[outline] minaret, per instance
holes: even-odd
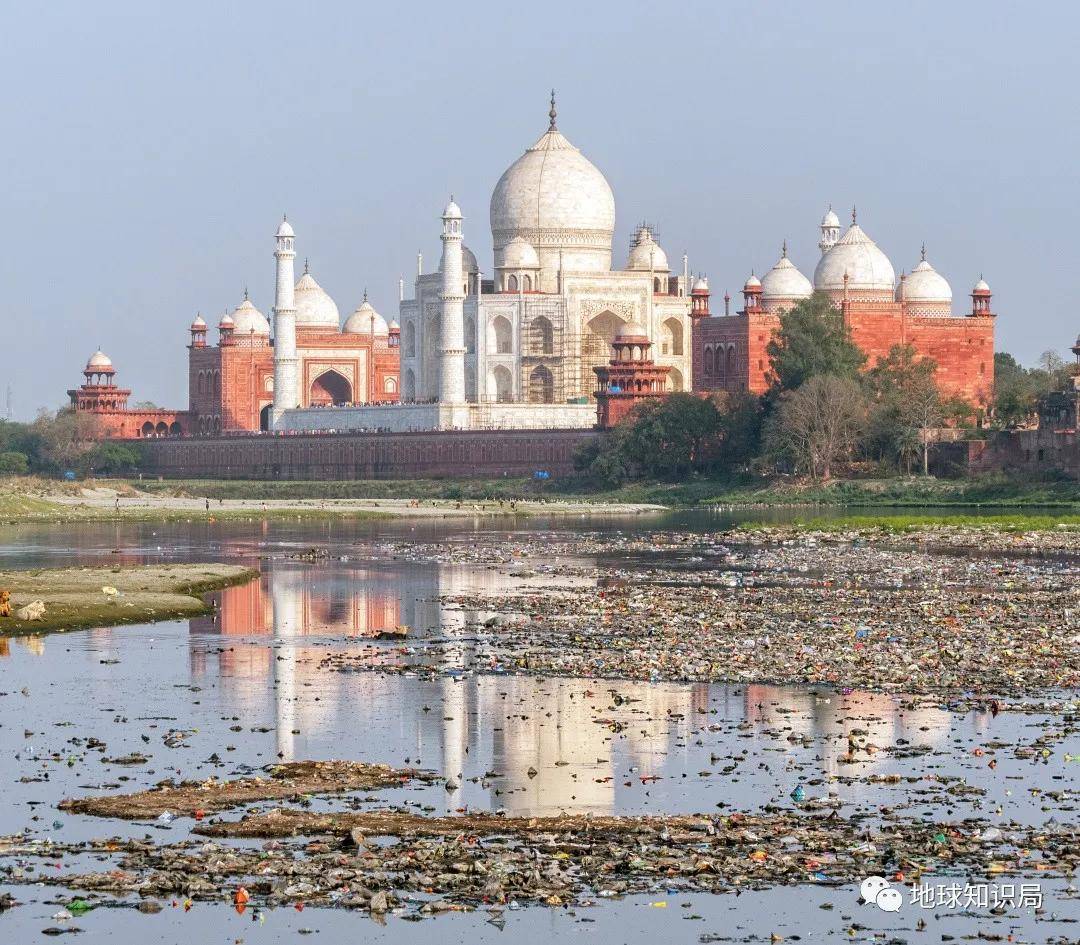
[[[460,404],[465,402],[464,341],[464,320],[463,309],[464,297],[462,276],[463,260],[462,214],[452,197],[442,215],[443,227],[441,238],[443,244],[441,268],[442,278],[441,297],[442,303],[441,320],[439,401],[448,404]]]
[[[275,426],[284,411],[293,409],[299,405],[297,369],[294,285],[294,230],[284,218],[276,233],[276,285],[274,315],[274,397],[272,413]]]
[[[839,240],[840,234],[840,223],[838,217],[830,205],[820,224],[821,238],[818,245],[823,256]]]

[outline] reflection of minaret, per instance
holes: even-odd
[[[296,727],[298,688],[296,674],[297,650],[294,641],[303,634],[304,598],[302,585],[303,575],[277,571],[271,573],[271,590],[273,602],[273,621],[275,646],[273,664],[274,669],[277,748],[284,760],[293,760],[295,737],[291,734]]]

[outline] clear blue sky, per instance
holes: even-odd
[[[283,210],[298,231],[298,251],[346,316],[367,289],[386,318],[395,315],[398,274],[412,274],[418,248],[435,264],[440,211],[451,191],[465,212],[466,240],[491,272],[488,197],[499,175],[546,127],[548,89],[558,88],[560,129],[600,167],[615,189],[618,217],[616,260],[622,260],[633,223],[654,220],[673,265],[688,250],[693,270],[706,271],[717,297],[772,265],[786,236],[795,263],[810,276],[818,254],[816,225],[830,201],[842,215],[856,202],[860,222],[900,269],[911,269],[924,239],[932,262],[951,282],[959,312],[980,272],[994,289],[998,345],[1030,364],[1048,346],[1065,352],[1078,330],[1071,265],[1080,213],[1075,75],[1080,9],[1075,3],[562,3],[219,3],[101,2],[8,3],[0,19],[6,127],[0,141],[3,172],[5,373],[14,390],[15,417],[60,405],[98,343],[112,356],[133,399],[186,408],[186,328],[198,309],[212,322],[249,287],[256,306],[269,315],[273,291],[272,235]]]

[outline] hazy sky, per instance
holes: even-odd
[[[912,269],[924,239],[931,262],[951,281],[957,312],[968,311],[970,287],[982,272],[994,291],[998,346],[1031,363],[1049,346],[1066,352],[1078,330],[1073,264],[1080,210],[1075,74],[1080,13],[1076,3],[599,3],[229,3],[87,2],[6,3],[0,16],[6,125],[0,143],[3,173],[5,370],[19,419],[64,402],[87,357],[100,343],[137,399],[186,408],[186,327],[200,309],[212,324],[250,288],[253,302],[269,316],[273,300],[273,233],[284,210],[296,229],[298,253],[347,316],[367,289],[386,318],[395,317],[398,275],[412,276],[418,248],[437,266],[439,214],[451,191],[464,212],[466,240],[491,275],[488,197],[501,172],[546,129],[549,88],[558,88],[559,128],[605,173],[617,196],[616,262],[623,263],[633,223],[653,220],[674,267],[688,251],[692,270],[707,272],[715,296],[737,292],[753,266],[760,274],[774,263],[786,236],[794,262],[810,277],[817,258],[817,223],[830,202],[845,220],[855,202],[861,223],[901,271]]]

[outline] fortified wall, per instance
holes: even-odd
[[[326,433],[139,440],[144,474],[169,478],[324,480],[529,476],[542,469],[554,477],[572,472],[574,454],[580,446],[602,434],[592,430],[519,430],[394,433]]]

